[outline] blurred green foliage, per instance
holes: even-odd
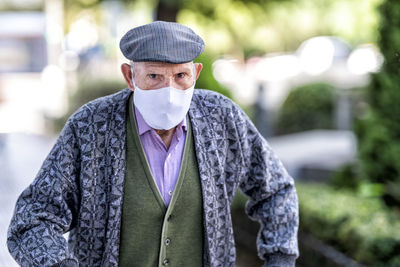
[[[332,129],[334,126],[334,113],[336,97],[335,89],[330,85],[322,83],[314,83],[296,88],[291,91],[277,113],[276,128],[276,134],[285,134],[314,129]]]
[[[357,188],[361,180],[359,174],[358,166],[360,166],[356,163],[347,163],[339,168],[338,170],[334,172],[331,179],[329,182],[330,186],[331,185],[335,188],[343,188],[350,189],[355,191]]]
[[[400,115],[400,56],[398,48],[400,47],[400,32],[399,28],[400,12],[400,1],[389,0],[384,2],[380,8],[381,18],[380,38],[378,44],[384,56],[385,61],[380,73],[374,75],[371,84],[368,89],[368,93],[371,112],[362,120],[358,124],[356,128],[356,132],[359,139],[359,155],[360,153],[362,171],[361,175],[373,183],[379,183],[384,185],[384,193],[383,198],[388,205],[395,205],[400,207]]]
[[[350,190],[355,193],[363,197],[382,197],[384,193],[384,188],[383,184],[379,183],[372,183],[367,180],[363,179],[360,174],[360,166],[359,162],[352,162],[346,164],[341,167],[333,174],[332,178],[329,182],[329,185],[331,185],[336,189],[343,189]]]
[[[332,245],[352,258],[369,266],[400,266],[400,237],[399,233],[400,225],[400,215],[394,211],[389,209],[381,202],[379,198],[368,197],[364,197],[351,191],[343,190],[334,190],[330,186],[321,184],[301,183],[296,183],[299,198],[300,214],[300,227],[309,232],[318,238]]]
[[[196,58],[195,62],[201,63],[203,64],[203,68],[195,86],[196,88],[213,90],[214,91],[218,92],[232,99],[232,95],[230,91],[215,80],[214,75],[213,77],[212,65],[216,58],[208,54],[204,53],[197,58]]]
[[[226,53],[247,58],[253,54],[259,54],[267,52],[273,52],[292,51],[298,48],[301,42],[311,37],[319,35],[335,35],[344,38],[354,45],[365,42],[375,42],[378,25],[376,7],[382,0],[351,1],[347,0],[338,0],[334,1],[324,0],[288,0],[284,1],[262,0],[243,1],[233,0],[215,0],[207,1],[195,0],[193,1],[185,1],[177,17],[177,21],[184,24],[196,26],[200,34],[206,41],[209,50],[215,53]]]
[[[156,12],[160,12],[159,3],[176,11],[176,21],[190,26],[203,37],[207,45],[207,51],[216,55],[229,54],[239,57],[247,58],[253,55],[258,55],[270,52],[292,51],[298,48],[301,42],[311,37],[319,35],[334,35],[342,37],[355,45],[367,42],[375,42],[378,24],[376,6],[384,0],[368,0],[360,1],[338,0],[334,1],[324,0],[211,0],[207,1],[197,0],[123,0],[114,2],[121,3],[121,9],[132,15],[132,26],[138,23],[149,22],[157,16]],[[64,0],[65,14],[65,28],[67,32],[71,24],[83,15],[91,14],[100,25],[104,20],[104,11],[109,11],[108,7],[104,9],[98,8],[115,1],[97,0]],[[138,17],[146,17],[145,21]],[[107,35],[103,41],[107,41]],[[140,10],[145,7],[146,11]]]

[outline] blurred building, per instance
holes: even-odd
[[[47,52],[45,36],[45,15],[41,12],[6,12],[4,13],[0,13],[0,34],[0,73],[21,72],[40,72],[47,64]]]
[[[46,117],[56,117],[65,110],[65,76],[62,70],[54,63],[61,50],[61,38],[57,38],[54,26],[62,29],[60,24],[55,22],[55,16],[50,16],[45,12],[0,12],[0,19],[0,132],[30,132],[41,133],[45,132]],[[62,36],[62,31],[57,34]]]

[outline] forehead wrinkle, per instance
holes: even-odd
[[[186,63],[182,64],[178,64],[151,62],[143,62],[146,63],[142,65],[142,70],[146,72],[161,72],[166,73],[164,72],[173,73],[177,73],[186,72],[191,73],[192,71],[192,64],[190,64],[190,65]]]

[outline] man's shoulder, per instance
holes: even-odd
[[[73,121],[78,121],[98,113],[99,115],[104,114],[110,113],[110,109],[115,109],[115,107],[117,111],[125,110],[125,105],[131,91],[127,88],[113,94],[100,97],[89,102],[80,107],[69,119]]]
[[[196,89],[193,98],[189,112],[192,118],[205,123],[211,123],[209,122],[220,123],[225,123],[229,121],[235,122],[235,124],[239,123],[243,124],[248,120],[247,116],[239,106],[233,101],[227,97],[219,93],[213,91],[201,89]]]
[[[209,90],[203,89],[195,89],[193,97],[193,101],[198,107],[219,108],[236,108],[236,105],[232,100],[225,96],[217,92]]]

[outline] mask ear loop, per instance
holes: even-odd
[[[196,83],[196,73],[195,64],[193,61],[193,79],[194,81],[192,87],[194,87]]]
[[[131,68],[132,77],[131,77],[132,79],[132,83],[135,90],[137,88],[140,89],[137,85],[134,78],[134,62],[131,62],[130,66]]]

